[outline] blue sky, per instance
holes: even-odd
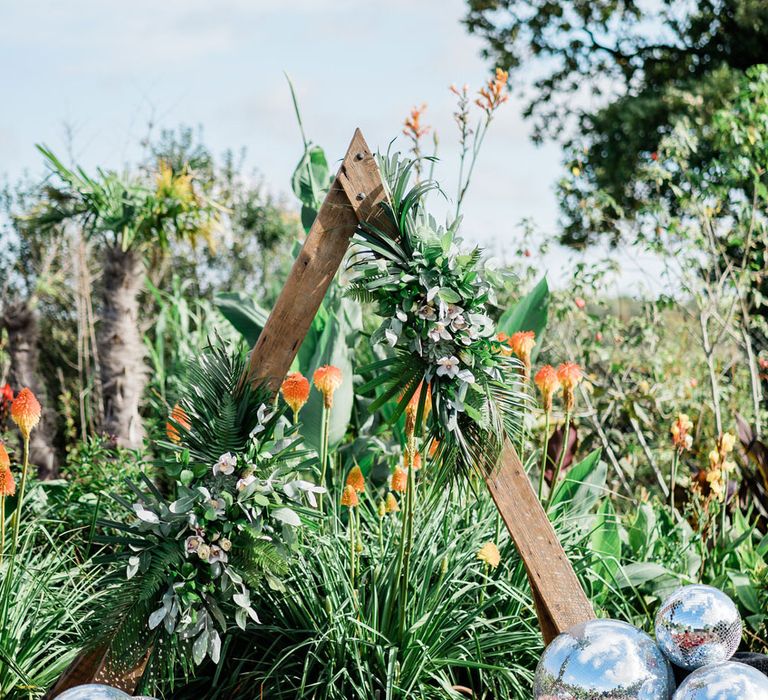
[[[360,126],[370,145],[384,149],[400,132],[402,121],[412,105],[427,103],[426,121],[436,129],[441,142],[437,175],[450,195],[454,190],[457,165],[456,131],[452,119],[454,100],[447,87],[452,83],[479,87],[492,68],[480,58],[481,41],[467,35],[460,22],[465,4],[460,0],[388,0],[386,4],[361,0],[179,0],[117,2],[113,0],[2,0],[0,14],[0,173],[12,177],[41,168],[33,143],[42,142],[64,153],[71,132],[72,156],[86,167],[100,165],[118,168],[136,158],[151,121],[158,127],[202,126],[206,143],[216,152],[246,147],[248,167],[257,169],[272,193],[288,193],[290,175],[302,149],[283,72],[290,74],[298,91],[308,137],[323,146],[333,161],[342,156],[354,128]],[[529,127],[521,118],[522,101],[517,95],[499,112],[488,136],[465,207],[464,237],[479,241],[502,257],[514,250],[521,218],[532,217],[547,237],[555,235],[558,212],[553,187],[561,172],[558,145],[533,146],[528,139]],[[574,256],[556,249],[543,261],[556,281]],[[639,263],[620,279],[622,290],[647,278]]]

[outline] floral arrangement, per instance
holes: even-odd
[[[282,590],[281,575],[288,573],[290,556],[296,548],[303,515],[310,515],[323,488],[301,478],[301,470],[306,470],[310,453],[302,448],[297,429],[275,405],[266,391],[241,382],[245,364],[213,349],[190,372],[190,389],[171,412],[166,429],[168,441],[160,444],[164,451],[162,473],[172,481],[165,494],[145,475],[141,488],[132,485],[135,501],[115,497],[133,516],[129,523],[105,523],[123,534],[107,538],[110,543],[125,545],[118,557],[123,562],[121,580],[108,604],[114,609],[108,617],[112,630],[100,630],[97,638],[117,640],[112,655],[151,649],[150,663],[191,660],[197,666],[208,657],[214,662],[220,661],[223,635],[233,626],[245,629],[249,621],[259,622],[256,588],[263,583],[276,590]]]
[[[375,303],[382,322],[372,336],[372,343],[390,348],[393,355],[371,366],[377,376],[360,390],[369,390],[386,385],[371,406],[372,411],[395,396],[400,396],[395,418],[400,416],[413,397],[417,395],[419,424],[428,417],[427,401],[431,399],[434,409],[430,418],[431,433],[441,444],[442,456],[452,460],[457,454],[470,460],[477,447],[484,453],[484,445],[499,447],[504,435],[515,431],[524,397],[519,388],[524,366],[517,357],[512,357],[504,343],[498,339],[487,309],[496,303],[495,288],[505,281],[490,261],[484,259],[481,248],[465,246],[458,235],[459,219],[446,229],[424,211],[423,197],[437,186],[430,182],[420,183],[408,191],[408,183],[415,161],[402,161],[396,156],[382,158],[379,165],[389,189],[389,203],[385,206],[398,235],[394,237],[366,223],[359,228],[360,245],[351,259],[352,279],[350,293],[358,299]],[[422,382],[430,387],[428,392],[416,392]],[[488,434],[498,438],[487,443]]]

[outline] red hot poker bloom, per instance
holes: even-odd
[[[573,410],[575,403],[574,389],[580,382],[583,376],[581,368],[578,364],[571,362],[564,362],[557,369],[557,377],[563,388],[565,411],[570,412]]]
[[[333,396],[335,392],[341,385],[343,380],[343,376],[340,369],[331,365],[320,366],[314,373],[313,381],[316,388],[323,394],[325,408],[330,409],[333,404]]]
[[[0,441],[0,498],[11,496],[15,495],[16,487],[14,478],[10,468],[10,460],[4,444]]]
[[[407,489],[407,472],[399,466],[395,468],[391,481],[391,490],[395,492],[405,492]]]
[[[531,353],[536,344],[535,335],[534,331],[518,331],[511,336],[509,340],[509,344],[515,354],[522,362],[525,368],[525,376],[527,380],[530,375],[531,361]]]
[[[287,375],[281,386],[281,392],[285,401],[291,408],[295,417],[307,402],[310,394],[310,385],[308,379],[303,376],[300,372],[294,372]]]
[[[24,438],[28,439],[31,432],[40,422],[42,410],[40,404],[32,391],[28,388],[23,388],[13,402],[11,406],[11,417],[18,427]]]
[[[546,412],[550,412],[552,408],[552,400],[554,395],[559,391],[561,384],[556,371],[551,365],[545,365],[535,374],[534,381],[542,396],[543,407]]]
[[[360,467],[357,465],[354,465],[347,476],[346,482],[346,486],[351,486],[357,493],[361,493],[365,491],[365,478]]]
[[[177,403],[171,411],[170,418],[174,423],[169,420],[166,424],[166,434],[171,441],[177,444],[181,443],[181,436],[176,426],[177,425],[183,428],[184,430],[189,431],[191,427],[191,423],[185,410]]]
[[[342,506],[346,506],[350,508],[358,507],[359,503],[359,498],[356,490],[351,485],[347,485],[344,489],[341,498],[340,502]]]

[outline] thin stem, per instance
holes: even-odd
[[[413,544],[414,491],[415,487],[415,472],[411,464],[408,470],[408,481],[406,495],[405,532],[404,538],[405,542],[405,547],[403,555],[403,565],[400,590],[401,590],[400,601],[400,629],[401,637],[405,628],[409,577],[410,567],[410,560]]]
[[[0,565],[2,565],[5,547],[5,496],[0,496]]]
[[[22,475],[14,518],[12,554],[11,568],[9,572],[9,578],[12,573],[18,547],[21,516],[29,464],[29,435],[24,438]]]
[[[321,467],[320,484],[323,488],[327,488],[326,480],[328,456],[328,439],[330,411],[324,404],[322,414],[322,421],[321,442],[320,457]],[[323,514],[323,493],[320,493],[318,501],[320,514]]]
[[[350,544],[350,580],[353,591],[355,587],[355,566],[356,548],[355,525],[355,515],[352,509],[350,507],[349,518],[349,527],[348,525]]]
[[[548,451],[548,446],[550,438],[550,424],[551,414],[549,410],[547,410],[545,416],[545,437],[543,447],[543,451],[541,463],[539,483],[538,494],[539,501],[543,503],[543,491],[544,485]]]
[[[669,491],[670,507],[674,514],[675,509],[675,487],[677,474],[677,470],[680,452],[676,449],[674,453],[671,470],[670,477]]]
[[[557,467],[552,479],[550,491],[545,510],[549,511],[564,462],[569,440],[571,415],[570,411],[566,411],[565,416],[565,420],[561,450],[558,461]]]

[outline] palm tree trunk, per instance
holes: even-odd
[[[103,429],[118,445],[134,449],[141,447],[144,433],[139,409],[147,379],[147,371],[144,361],[145,351],[138,325],[139,307],[139,296],[143,283],[144,270],[141,255],[134,250],[123,251],[119,245],[106,248],[102,290],[103,302],[100,325],[97,339],[101,369],[104,415]]]
[[[38,317],[29,300],[12,302],[6,306],[0,320],[8,335],[8,351],[10,358],[10,383],[15,392],[27,386],[35,393],[43,408],[43,412],[40,424],[30,435],[30,462],[38,467],[38,476],[42,479],[53,479],[58,477],[59,460],[54,447],[55,425],[55,412],[47,399],[45,385],[38,372]]]

